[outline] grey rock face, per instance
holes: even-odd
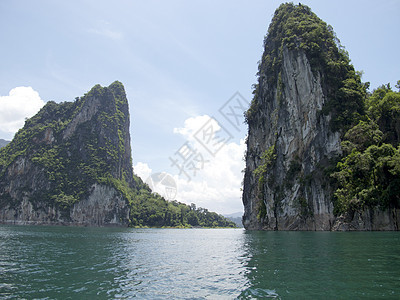
[[[75,204],[68,211],[60,210],[57,206],[42,202],[31,203],[26,196],[19,205],[6,207],[0,210],[0,219],[2,223],[21,225],[66,225],[89,226],[116,226],[127,225],[127,221],[129,217],[129,208],[125,200],[117,193],[115,189],[101,185],[94,185],[91,193],[88,198]]]
[[[319,74],[315,75],[312,71],[308,60],[304,52],[285,48],[283,52],[282,68],[280,82],[274,87],[264,86],[262,80],[260,83],[259,108],[254,119],[249,125],[249,131],[243,199],[245,210],[243,221],[246,228],[251,229],[284,230],[329,230],[334,222],[333,207],[331,200],[331,189],[327,180],[321,174],[319,166],[331,158],[341,153],[340,146],[340,134],[329,131],[329,115],[325,116],[320,113],[326,99],[322,89]],[[263,152],[274,145],[276,158],[266,175],[265,183],[261,188],[253,171],[262,163],[261,158]],[[265,203],[265,214],[260,214],[261,200]]]
[[[320,113],[327,100],[322,87],[320,73],[313,72],[305,53],[300,50],[289,50],[284,47],[280,75],[274,86],[268,86],[266,76],[261,73],[260,77],[257,109],[249,122],[249,126],[243,194],[244,213],[243,222],[246,229],[257,230],[336,230],[340,231],[357,230],[399,230],[400,212],[395,209],[365,208],[361,211],[339,216],[334,215],[333,197],[334,187],[330,177],[324,169],[330,165],[330,160],[341,155],[341,140],[339,132],[331,131],[329,124],[331,116]],[[275,149],[273,162],[269,165],[262,181],[256,171],[263,163],[262,154],[271,147]]]
[[[383,210],[378,207],[373,208],[366,208],[361,211],[357,211],[350,214],[342,215],[337,218],[331,230],[340,231],[398,231],[400,228],[400,210],[395,208],[390,208]]]
[[[71,222],[73,223],[85,225],[96,225],[100,226],[107,225],[120,225],[125,223],[129,218],[129,208],[125,200],[113,188],[102,185],[95,184],[92,189],[92,192],[88,198],[83,201],[76,203],[72,208],[70,214]]]

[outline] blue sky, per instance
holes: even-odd
[[[245,137],[246,129],[243,125],[239,131],[229,127],[218,111],[237,91],[250,102],[252,86],[256,81],[257,63],[261,59],[263,39],[274,12],[282,1],[114,1],[1,0],[0,5],[0,34],[1,38],[0,99],[11,101],[15,107],[0,104],[0,118],[7,118],[7,122],[0,119],[0,138],[11,139],[15,131],[15,126],[7,127],[13,119],[21,120],[38,110],[38,94],[43,103],[47,101],[72,101],[76,96],[81,96],[97,83],[107,86],[117,79],[124,84],[130,104],[133,157],[136,172],[145,177],[152,173],[165,171],[173,175],[178,182],[177,199],[223,213],[241,211],[240,186],[242,165],[226,158],[236,159],[244,148],[240,141]],[[301,1],[310,7],[319,17],[332,26],[348,52],[356,69],[364,71],[363,81],[370,81],[372,89],[389,81],[394,86],[400,75],[398,30],[400,26],[400,1],[392,0],[370,1],[353,0],[319,1]],[[217,156],[206,158],[207,162],[189,183],[169,161],[187,140],[194,144],[193,135],[207,120],[207,116],[213,116],[234,136]],[[24,89],[22,101],[12,101],[9,95],[11,90],[21,86],[30,87],[32,91]],[[28,112],[18,113],[17,109],[24,106]]]

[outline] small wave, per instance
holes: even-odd
[[[273,298],[280,299],[280,297],[275,290],[265,289],[252,287],[246,288],[248,289],[243,290],[241,294],[239,295],[237,299],[256,299]]]

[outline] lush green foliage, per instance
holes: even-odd
[[[261,159],[261,163],[254,171],[254,175],[261,181],[262,181],[264,176],[267,172],[268,168],[269,168],[276,158],[275,147],[275,145],[274,145],[270,147],[262,154]]]
[[[24,127],[18,131],[11,143],[6,147],[0,150],[0,177],[4,176],[7,169],[17,158],[23,156],[44,172],[50,186],[36,193],[37,200],[59,203],[61,208],[68,208],[74,203],[80,200],[89,193],[89,187],[96,182],[102,182],[106,177],[115,176],[115,166],[119,164],[119,157],[123,155],[123,149],[114,146],[114,142],[110,139],[116,131],[122,129],[124,115],[118,110],[119,102],[115,101],[116,111],[113,111],[113,100],[117,98],[114,89],[123,88],[122,83],[116,82],[106,89],[96,85],[89,93],[73,102],[57,103],[50,101],[33,117],[27,120]],[[93,120],[87,121],[79,125],[79,134],[73,134],[70,138],[64,139],[63,135],[67,127],[78,114],[82,113],[82,109],[87,101],[91,101],[94,98],[106,100],[110,110],[94,116]],[[99,135],[97,131],[105,131],[104,135]],[[103,119],[103,115],[107,115],[108,119]]]
[[[378,205],[383,208],[388,207],[400,207],[400,148],[399,143],[400,121],[400,93],[392,91],[389,85],[376,89],[366,101],[367,110],[368,114],[364,117],[366,121],[361,121],[346,132],[342,145],[344,156],[337,166],[337,170],[332,176],[337,179],[339,186],[335,193],[335,210],[337,214],[362,208],[366,206],[372,207]]]
[[[276,10],[264,41],[264,53],[259,68],[258,77],[258,84],[254,85],[254,96],[251,106],[245,115],[247,122],[251,122],[259,109],[261,98],[275,97],[272,87],[277,86],[279,97],[282,83],[281,79],[283,52],[284,48],[294,51],[304,51],[310,63],[315,76],[320,77],[324,93],[328,98],[322,112],[332,116],[331,123],[332,130],[346,130],[357,122],[364,113],[364,101],[366,94],[365,86],[361,84],[360,74],[356,73],[345,50],[341,45],[332,28],[316,16],[309,7],[299,4],[285,3]],[[265,92],[260,90],[260,86],[268,87],[267,95],[260,95]]]
[[[400,92],[393,92],[389,84],[388,85],[384,85],[374,91],[372,95],[368,98],[367,102],[368,110],[368,115],[374,119],[384,133],[383,142],[399,145],[400,141]]]
[[[206,209],[198,208],[193,204],[191,206],[175,201],[167,201],[157,194],[152,194],[150,190],[146,188],[143,188],[135,194],[131,203],[131,214],[130,218],[131,226],[168,227],[214,227],[237,227],[233,222],[214,212],[211,212]]]
[[[261,157],[261,162],[258,167],[254,171],[254,175],[258,182],[258,199],[259,203],[258,212],[257,216],[259,220],[266,215],[266,207],[264,201],[264,187],[266,179],[267,172],[268,170],[274,162],[276,158],[275,145],[273,145],[264,152]]]

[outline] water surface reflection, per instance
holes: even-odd
[[[243,230],[187,229],[144,229],[0,226],[0,298],[56,299],[63,298],[129,299],[135,297],[149,299],[250,299],[277,298],[286,299],[311,298],[400,298],[400,234],[396,232],[376,233],[285,232],[247,232]]]
[[[344,233],[322,232],[245,232],[245,250],[248,261],[246,265],[247,288],[242,292],[239,298],[247,299],[256,298],[322,298],[335,299],[391,297],[400,296],[400,235],[396,232],[360,232]]]

